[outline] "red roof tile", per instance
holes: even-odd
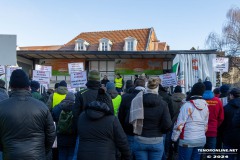
[[[33,46],[19,47],[20,50],[57,50],[61,48],[63,46],[61,45],[54,45],[50,46]]]
[[[132,37],[136,38],[138,42],[137,47],[137,51],[144,51],[146,48],[148,41],[151,28],[147,28],[145,29],[141,29],[123,30],[106,31],[96,32],[85,32],[81,33],[69,42],[63,46],[60,50],[74,50],[75,46],[75,41],[78,39],[82,39],[86,41],[90,44],[88,48],[88,51],[98,51],[99,41],[101,38],[106,38],[110,40],[113,43],[111,51],[122,51],[124,46],[124,39],[128,37]]]

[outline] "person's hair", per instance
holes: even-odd
[[[140,78],[139,78],[135,81],[134,86],[137,87],[138,86],[145,87],[145,80]]]

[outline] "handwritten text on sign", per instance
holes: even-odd
[[[168,74],[164,74],[159,76],[161,80],[161,84],[163,87],[167,87],[177,85],[177,82],[176,73],[166,73]]]
[[[213,65],[214,71],[219,72],[228,72],[229,66],[229,59],[228,58],[218,57],[219,58],[214,58],[213,61]]]
[[[36,64],[35,67],[36,70],[42,71],[46,71],[50,72],[50,78],[52,75],[52,66],[45,66]]]
[[[83,63],[68,63],[68,66],[69,74],[83,71],[84,69]]]
[[[86,71],[82,71],[84,72],[72,73],[71,74],[71,87],[74,88],[80,87],[84,87],[87,82]]]
[[[48,71],[41,71],[33,70],[33,80],[37,81],[41,84],[50,84],[50,72]]]

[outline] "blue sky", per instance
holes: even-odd
[[[93,31],[115,30],[145,28],[154,27],[156,33],[159,40],[167,42],[173,50],[184,49],[189,49],[193,46],[200,49],[205,49],[205,40],[208,34],[213,31],[221,33],[221,29],[226,19],[227,10],[231,7],[240,7],[240,0],[100,0],[73,0],[69,1],[65,0],[18,0],[0,0],[0,34],[17,34],[17,46],[54,45],[58,45],[65,44],[80,33]]]

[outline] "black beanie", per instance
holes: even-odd
[[[234,88],[230,91],[230,95],[231,94],[235,97],[233,98],[237,98],[240,97],[240,89],[238,88]]]
[[[10,78],[10,83],[9,83],[11,88],[21,88],[19,89],[28,88],[30,86],[30,82],[28,77],[26,73],[21,69],[17,69],[13,71]]]
[[[199,82],[197,83],[195,83],[192,88],[191,91],[191,96],[198,95],[198,96],[202,96],[205,90],[205,85],[203,83]]]
[[[31,85],[30,86],[32,91],[37,91],[40,87],[40,83],[37,81],[33,81],[35,80],[31,81]]]
[[[181,86],[176,86],[174,90],[174,93],[182,93],[182,89]]]
[[[227,85],[222,85],[220,88],[220,92],[223,93],[227,93],[228,92],[230,87]]]
[[[64,80],[60,82],[58,87],[63,86],[63,87],[67,87],[67,84]]]
[[[207,90],[210,90],[211,92],[212,88],[212,83],[210,81],[207,81],[203,82],[205,86],[206,91]]]

